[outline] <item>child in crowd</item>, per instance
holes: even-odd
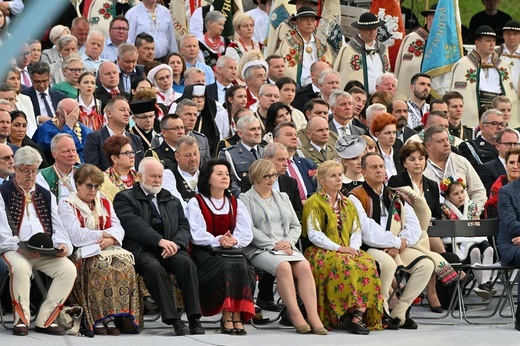
[[[441,193],[445,199],[441,207],[443,219],[454,220],[478,220],[480,217],[480,212],[478,206],[468,198],[466,191],[466,184],[462,178],[456,178],[450,176],[441,181],[440,186]],[[493,263],[494,251],[486,237],[456,237],[457,248],[452,251],[459,256],[463,264],[479,264],[490,265]],[[474,273],[479,286],[475,289],[475,293],[484,300],[490,299],[497,292],[493,288],[490,279],[491,275],[491,271],[476,270]],[[444,244],[451,244],[451,238],[443,238]]]

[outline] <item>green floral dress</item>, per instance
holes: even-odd
[[[318,314],[325,326],[330,328],[338,326],[340,317],[353,307],[366,308],[365,323],[370,330],[382,330],[381,322],[383,310],[383,302],[381,294],[381,285],[375,261],[366,251],[360,251],[360,255],[350,260],[345,253],[327,250],[312,245],[305,251],[305,257],[309,260],[317,289]],[[350,236],[359,229],[359,223],[355,207],[346,197],[342,196],[339,205],[339,209],[335,212],[327,194],[322,190],[310,197],[305,204],[303,212],[303,229],[305,234],[311,221],[314,230],[324,232],[329,239],[342,246],[350,246]]]

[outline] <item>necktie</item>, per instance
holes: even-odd
[[[53,117],[53,112],[46,98],[47,94],[42,92],[41,94],[40,92],[40,96],[42,99],[45,107],[46,113],[47,111],[47,116],[52,117]]]
[[[23,81],[23,84],[28,87],[32,86],[32,84],[30,78],[29,78],[27,70],[23,69],[22,68],[21,73]]]
[[[342,137],[348,134],[347,133],[346,127],[342,126],[341,125],[338,129],[338,130],[340,137]]]
[[[111,98],[114,98],[118,96],[120,92],[119,91],[118,89],[115,89],[110,91]]]
[[[258,159],[257,152],[255,148],[252,148],[250,151],[255,158],[256,159]]]
[[[158,225],[162,224],[162,219],[157,208],[153,202],[153,199],[156,197],[152,194],[148,194],[147,197],[150,203],[151,214],[152,218],[152,224]]]
[[[321,149],[320,152],[324,158],[326,160],[327,160],[326,153],[325,149]]]
[[[292,160],[290,159],[287,160],[288,165],[289,175],[296,180],[298,189],[299,190],[299,194],[302,201],[306,200],[304,189],[300,180],[293,166],[292,165]]]

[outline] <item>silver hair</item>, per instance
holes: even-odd
[[[216,63],[216,67],[224,68],[230,61],[236,61],[231,56],[225,55],[221,55],[218,59]]]
[[[51,152],[56,152],[58,143],[64,138],[68,138],[72,140],[74,143],[74,140],[72,136],[70,134],[66,133],[57,133],[52,139],[50,145]]]
[[[387,112],[387,107],[379,103],[375,103],[367,107],[366,114],[366,119],[369,123],[370,122],[373,120],[373,113],[376,111],[382,111]]]
[[[56,45],[58,50],[60,50],[66,45],[73,41],[77,43],[77,39],[75,36],[69,35],[64,35],[60,37]]]
[[[176,148],[178,151],[182,144],[184,144],[187,146],[197,145],[198,148],[198,143],[196,139],[193,137],[187,135],[183,135],[185,136],[180,137],[177,142],[176,144]]]
[[[263,84],[260,88],[259,91],[259,95],[263,95],[265,91],[265,89],[268,89],[273,87],[277,89],[275,90],[279,92],[279,89],[275,86],[277,85],[273,84],[265,83],[267,84]]]
[[[102,37],[103,41],[105,41],[105,37],[103,33],[101,31],[95,30],[91,30],[93,31],[90,31],[87,37],[86,42],[89,42],[92,37],[93,36],[97,35]]]
[[[480,122],[482,124],[487,122],[490,115],[494,115],[503,116],[503,113],[497,109],[489,109],[482,114]]]
[[[204,25],[207,31],[207,29],[209,24],[211,23],[215,23],[221,21],[225,21],[226,19],[226,17],[219,11],[218,11],[214,10],[216,11],[211,11],[206,14],[204,21]]]
[[[193,107],[197,107],[197,105],[193,100],[189,99],[182,99],[177,105],[175,113],[179,114],[179,112],[182,112],[185,106],[186,107],[188,106]]]
[[[352,96],[347,92],[342,90],[337,89],[333,89],[330,94],[328,102],[330,107],[336,107],[336,105],[338,101],[339,98],[347,98],[351,100],[352,100]]]
[[[198,41],[197,37],[193,34],[186,34],[182,36],[181,37],[179,41],[179,47],[182,47],[184,44],[185,40],[190,38],[194,38]]]
[[[190,67],[192,68],[187,68],[185,72],[183,78],[184,76],[185,81],[190,79],[193,74],[198,73],[202,73],[205,77],[205,73],[202,69],[195,67]]]
[[[264,65],[259,64],[257,65],[253,65],[248,67],[244,72],[244,76],[243,76],[245,80],[246,80],[253,77],[253,71],[258,69],[261,68],[265,71],[267,72]]]
[[[276,151],[280,149],[281,150],[287,151],[287,147],[282,144],[278,142],[272,142],[274,143],[270,143],[266,146],[265,146],[263,154],[263,158],[268,159],[270,159],[274,157],[276,153]]]
[[[158,159],[155,158],[150,156],[151,157],[146,157],[142,159],[138,167],[138,172],[142,174],[145,174],[149,162],[154,162],[159,163],[161,167],[163,167],[161,163]]]
[[[2,105],[9,106],[12,110],[12,105],[8,100],[4,99],[0,99],[0,104]]]
[[[18,149],[14,155],[14,166],[19,167],[23,165],[35,165],[39,166],[43,160],[41,154],[35,149],[29,146],[25,146]]]
[[[336,71],[332,69],[325,69],[319,74],[318,81],[318,85],[321,85],[326,77],[330,74],[334,74],[339,77],[339,72]]]
[[[380,85],[383,80],[390,77],[394,79],[396,86],[398,81],[398,80],[394,74],[390,72],[386,72],[382,74],[376,79],[376,85]]]
[[[84,66],[84,64],[83,60],[78,53],[72,53],[63,60],[62,67],[64,69],[68,68],[70,65],[71,64],[77,62],[81,62],[81,65]]]
[[[134,45],[126,43],[125,43],[118,45],[117,53],[117,57],[120,58],[131,52],[133,52],[137,54],[137,49]]]
[[[246,125],[255,122],[255,121],[258,122],[260,121],[253,115],[246,115],[239,119],[236,125],[238,131],[240,131],[244,130]]]

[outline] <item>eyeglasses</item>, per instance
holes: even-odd
[[[25,175],[36,174],[38,173],[38,169],[28,170],[23,170],[18,167],[17,168],[21,173]]]
[[[123,154],[129,157],[134,156],[135,156],[136,152],[134,151],[130,151],[128,150],[126,151],[118,153],[121,155]]]
[[[279,176],[278,173],[274,173],[272,174],[267,174],[261,177],[265,180],[268,180],[275,179]]]
[[[205,98],[205,96],[203,95],[193,95],[192,98],[194,100],[204,100]]]
[[[184,131],[185,127],[183,126],[173,126],[175,127],[167,128],[162,129],[164,130],[168,130],[179,131],[177,130],[183,129]]]
[[[96,190],[100,190],[101,186],[100,184],[85,183],[86,188],[89,190],[95,189]]]
[[[73,73],[80,73],[84,72],[84,68],[65,68],[68,70]]]
[[[493,121],[491,122],[484,122],[483,125],[490,125],[494,127],[508,127],[508,123],[504,122]]]
[[[110,29],[117,31],[129,31],[129,28],[123,27],[113,27]]]
[[[32,83],[35,84],[45,84],[49,83],[49,78],[42,80],[40,80],[32,79]]]
[[[519,145],[519,143],[517,142],[500,142],[498,143],[508,147],[518,147]]]
[[[18,55],[21,57],[25,57],[30,55],[32,53],[30,52],[23,52]]]
[[[8,155],[6,156],[0,157],[1,160],[8,161],[12,159],[14,159],[14,155]]]
[[[277,94],[263,94],[260,96],[264,96],[268,98],[272,98],[279,99],[280,96]]]
[[[173,77],[170,75],[166,75],[161,77],[156,78],[156,81],[162,81],[160,82],[167,80],[169,80]]]

